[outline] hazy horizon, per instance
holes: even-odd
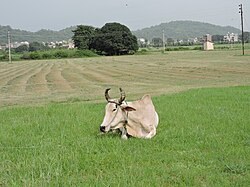
[[[227,25],[219,25],[211,23],[199,21],[189,20],[174,20],[172,21],[159,23],[159,24],[149,26],[141,28],[134,30],[130,30],[132,31],[136,31],[152,27],[157,26],[161,24],[162,24],[178,21],[190,21],[204,23],[210,24],[218,26],[226,27],[228,27],[226,26],[235,28],[237,27],[233,27],[235,26]],[[58,30],[54,30],[45,28],[41,28],[40,30],[33,31],[17,28],[13,27],[10,25],[1,25],[0,23],[0,26],[9,26],[13,29],[18,29],[23,31],[34,32],[38,32],[42,30],[56,31],[60,31],[71,27],[77,26],[78,25],[74,25],[68,26],[64,28]],[[90,25],[88,26],[92,26],[94,25]],[[237,28],[237,29],[241,29],[239,28]]]
[[[42,29],[58,31],[69,27],[81,24],[84,25],[90,25],[96,27],[101,27],[108,22],[118,22],[127,26],[133,31],[173,21],[186,21],[186,20],[203,22],[221,26],[231,26],[240,29],[241,27],[239,9],[238,5],[242,3],[243,5],[244,23],[245,32],[250,30],[250,10],[250,2],[247,0],[221,0],[220,2],[213,0],[208,1],[204,0],[193,0],[192,3],[179,0],[168,2],[165,0],[147,0],[146,2],[142,0],[109,0],[99,2],[95,0],[90,1],[90,0],[83,1],[79,0],[63,1],[55,0],[44,0],[35,2],[31,0],[24,0],[20,1],[16,0],[2,0],[1,4],[3,8],[2,7],[1,14],[6,16],[0,16],[0,25],[5,26],[9,25],[11,28],[35,32]]]

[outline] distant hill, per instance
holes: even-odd
[[[201,37],[206,34],[217,35],[226,35],[228,32],[233,33],[240,33],[240,30],[236,28],[229,26],[219,26],[207,23],[205,23],[194,21],[174,21],[167,23],[163,23],[159,25],[153,26],[149,28],[145,28],[140,30],[134,31],[133,34],[139,38],[145,38],[151,41],[153,37],[154,38],[161,37],[164,29],[165,37],[169,38],[178,39],[186,39],[190,38]]]
[[[25,41],[32,42],[36,41],[41,42],[46,42],[59,41],[71,39],[71,38],[73,35],[72,29],[73,31],[76,27],[74,26],[58,31],[47,30],[43,29],[39,31],[35,32],[26,31],[17,29],[13,29],[9,26],[0,26],[0,44],[7,43],[7,35],[8,29],[11,33],[12,42],[18,42]]]
[[[228,32],[233,33],[240,33],[239,29],[229,26],[224,27],[211,24],[193,21],[173,21],[168,23],[163,23],[159,25],[154,26],[135,31],[132,31],[134,35],[138,37],[138,38],[142,37],[147,39],[151,41],[154,37],[162,37],[162,31],[164,30],[166,38],[181,39],[193,38],[197,37],[201,37],[206,34],[219,35],[224,35],[228,33]],[[12,42],[17,42],[26,41],[31,42],[35,41],[42,42],[46,42],[67,40],[72,38],[73,34],[72,30],[73,30],[77,27],[74,26],[58,31],[47,30],[43,29],[37,32],[33,32],[16,29],[13,29],[9,26],[0,26],[0,44],[7,43],[7,31],[10,30],[12,38]]]

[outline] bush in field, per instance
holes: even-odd
[[[169,51],[181,51],[190,50],[190,48],[188,47],[178,47],[174,48],[167,48],[164,50]]]
[[[202,50],[202,47],[201,46],[197,47],[199,46],[195,47],[194,46],[193,50]]]
[[[215,49],[218,50],[227,50],[231,48],[229,46],[225,46],[221,45],[223,46],[215,46]]]
[[[37,51],[24,53],[21,57],[21,59],[28,60],[44,59],[48,59],[65,58],[76,58],[89,57],[93,57],[98,56],[97,54],[90,50],[77,50],[59,49],[55,49],[55,50]]]
[[[54,57],[57,58],[66,58],[70,55],[68,55],[68,51],[62,50],[58,50],[54,53]]]
[[[75,57],[92,57],[99,56],[97,54],[90,50],[76,50],[75,53]]]
[[[5,55],[0,55],[0,60],[3,61],[4,61],[8,59],[8,55],[7,54]]]
[[[21,56],[21,59],[26,60],[30,60],[31,58],[30,57],[30,53],[27,52],[25,53]]]
[[[35,52],[31,52],[30,55],[30,59],[35,60],[42,59],[42,56],[40,52],[36,51]]]
[[[42,55],[42,59],[53,59],[54,57],[54,55],[50,52],[44,52]]]
[[[1,50],[0,51],[0,60],[7,60],[8,58],[8,54],[5,52]]]
[[[188,47],[179,47],[179,50],[185,51],[186,50],[190,50],[190,48]]]
[[[138,55],[143,55],[148,54],[148,50],[146,49],[141,49],[141,50],[136,52],[135,54]]]

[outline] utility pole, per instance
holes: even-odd
[[[9,30],[7,35],[8,37],[8,41],[9,55],[9,63],[11,63],[11,41],[10,32]]]
[[[242,53],[244,56],[244,32],[243,25],[244,27],[243,20],[243,8],[241,3],[239,6],[239,12],[241,15],[241,22],[242,36]]]
[[[165,51],[165,34],[163,29],[162,39],[163,45],[163,54]]]

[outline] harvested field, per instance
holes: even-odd
[[[130,99],[139,97],[146,93],[157,95],[172,93],[194,88],[205,87],[219,87],[243,85],[250,85],[250,56],[245,56],[235,55],[240,51],[212,51],[208,52],[198,51],[186,51],[182,52],[171,52],[164,54],[157,53],[149,55],[126,56],[112,57],[102,57],[75,59],[47,60],[35,61],[26,61],[14,62],[10,64],[5,62],[0,62],[0,106],[7,106],[19,104],[31,104],[51,102],[74,101],[102,101],[105,88],[110,87],[117,90],[113,91],[114,97],[118,92],[117,87],[123,87]]]

